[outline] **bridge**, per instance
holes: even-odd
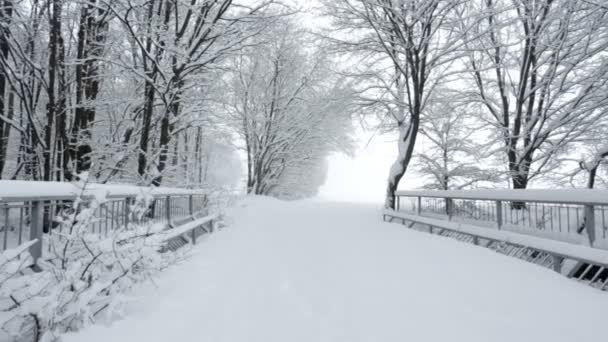
[[[606,231],[604,192],[509,192],[397,192],[399,207],[390,211],[371,205],[330,202],[316,200],[285,202],[263,197],[249,197],[224,213],[221,224],[199,191],[167,188],[143,196],[140,189],[106,190],[106,209],[99,209],[99,215],[115,218],[114,230],[124,222],[125,207],[148,196],[147,213],[127,218],[159,226],[158,232],[169,239],[177,239],[174,249],[188,242],[196,242],[187,259],[160,273],[154,280],[135,287],[124,317],[109,323],[101,322],[62,336],[65,342],[128,341],[378,341],[558,341],[597,340],[608,300],[605,291],[607,253],[605,249]],[[29,212],[37,199],[63,206],[69,199],[3,197],[1,205],[9,205],[11,223],[22,210]],[[44,219],[38,221],[43,234],[58,233],[52,225],[44,232]],[[106,234],[105,220],[92,230],[98,234]],[[99,196],[99,188],[85,196]],[[24,230],[33,223],[25,219]]]

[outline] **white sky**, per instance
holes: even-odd
[[[357,132],[356,136],[359,147],[355,152],[352,158],[343,154],[333,154],[328,158],[329,168],[326,182],[321,188],[318,196],[325,199],[358,202],[366,202],[383,203],[389,170],[397,155],[397,145],[393,138],[387,135],[381,136],[375,136],[370,140],[372,132]],[[418,188],[422,184],[417,184],[416,177],[412,172],[408,171],[400,183],[400,188]]]

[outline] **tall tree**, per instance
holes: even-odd
[[[394,209],[395,201],[394,194],[411,161],[416,143],[421,119],[429,98],[437,84],[446,81],[448,67],[455,57],[454,53],[461,43],[452,21],[457,20],[462,1],[450,0],[340,0],[325,2],[328,14],[334,18],[334,28],[340,32],[329,36],[330,40],[336,43],[344,51],[358,54],[369,68],[361,71],[350,71],[350,73],[366,79],[362,90],[363,108],[378,107],[383,114],[383,124],[389,121],[394,130],[398,131],[398,155],[389,172],[385,206]]]
[[[472,100],[483,105],[485,112],[494,126],[504,150],[513,189],[525,189],[531,180],[548,169],[558,167],[556,156],[565,151],[569,145],[580,141],[604,114],[601,109],[608,102],[608,63],[604,57],[608,44],[607,9],[591,2],[559,0],[520,0],[514,1],[485,0],[471,2],[472,10],[477,12],[470,17],[484,17],[475,24],[476,29],[467,45],[469,52],[468,62],[475,90],[470,93]]]

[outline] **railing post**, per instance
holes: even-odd
[[[196,245],[196,228],[191,230],[191,236],[193,246],[195,243]]]
[[[126,197],[124,200],[124,224],[125,228],[127,228],[129,224],[130,218],[130,213],[131,209],[130,208],[131,202],[129,197]]]
[[[189,208],[188,206],[189,211],[189,215],[192,216],[194,214],[193,201],[193,195],[191,194],[188,199],[190,201],[188,202]]]
[[[497,227],[499,230],[502,229],[503,224],[502,205],[502,201],[496,201],[496,219]]]
[[[43,208],[43,202],[39,201],[31,201],[30,224],[30,240],[38,239],[38,241],[29,248],[29,250],[35,264],[36,264],[38,259],[42,256],[42,242],[43,228],[42,226],[43,222],[42,218]]]
[[[448,217],[448,220],[452,220],[452,203],[451,199],[446,197],[445,200],[446,209],[446,213]]]
[[[166,212],[166,216],[167,224],[170,225],[171,223],[171,198],[170,196],[166,196],[165,202]]]
[[[399,211],[400,207],[400,196],[396,195],[395,194],[396,201],[396,205],[395,207],[396,211]]]
[[[563,257],[556,255],[551,255],[552,263],[552,267],[555,272],[561,273],[562,269],[563,259]]]
[[[418,196],[417,199],[417,213],[420,217],[421,213],[421,196]]]
[[[594,244],[596,237],[596,228],[595,221],[594,206],[590,204],[586,204],[584,207],[584,212],[585,228],[587,231],[588,236],[589,240],[591,246],[594,246]]]

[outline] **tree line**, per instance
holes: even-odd
[[[346,54],[358,62],[343,71],[359,81],[358,104],[379,118],[380,128],[398,132],[399,154],[390,171],[386,195],[386,207],[394,207],[393,193],[412,162],[421,134],[430,146],[420,150],[418,169],[432,176],[431,187],[443,189],[469,187],[478,182],[504,180],[514,189],[525,189],[535,179],[572,179],[582,171],[588,171],[588,186],[593,187],[598,166],[605,157],[608,93],[608,7],[597,1],[584,0],[324,0],[327,15],[333,19],[333,31],[326,34],[336,52]],[[481,165],[496,165],[492,169]]]
[[[84,171],[97,182],[133,182],[144,185],[178,184],[182,186],[201,187],[238,179],[240,171],[239,149],[247,156],[247,190],[257,194],[281,194],[291,197],[303,196],[307,184],[317,188],[324,174],[325,155],[333,150],[342,150],[348,145],[344,139],[350,122],[346,102],[347,87],[331,73],[329,60],[292,18],[295,10],[277,1],[185,0],[0,0],[0,178],[54,181],[71,181]],[[317,172],[301,172],[304,167]]]

